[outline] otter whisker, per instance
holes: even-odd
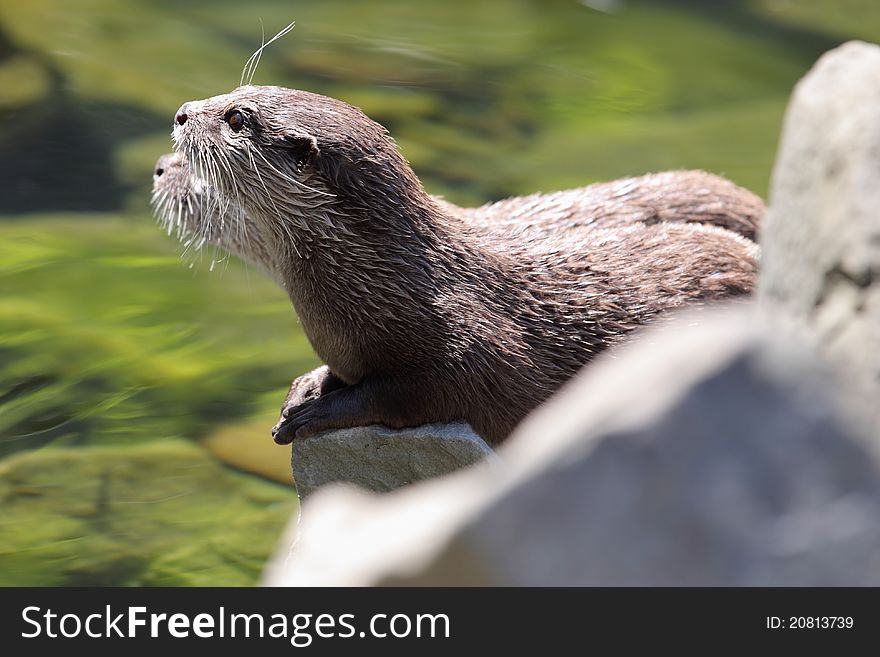
[[[215,210],[219,212],[220,205],[216,194],[206,194],[202,196],[203,206],[204,222],[199,231],[199,237],[203,240],[207,240],[213,232],[213,219],[215,214]],[[208,189],[217,189],[217,183],[210,165],[209,154],[206,150],[199,153],[200,166],[202,170],[203,177],[208,183]],[[197,248],[201,248],[202,244]]]
[[[277,40],[287,35],[295,27],[295,21],[292,22],[275,35],[272,39],[264,43],[263,39],[265,35],[264,29],[261,20],[261,31],[263,31],[263,36],[261,39],[261,45],[250,57],[244,66],[240,80],[240,86],[244,86],[246,79],[248,84],[251,84],[262,55],[263,50],[268,46]]]
[[[240,216],[242,205],[238,187],[235,183],[235,178],[232,167],[227,153],[223,151],[218,151],[218,160],[228,174],[230,183],[229,186],[232,190],[235,198],[235,206]],[[235,229],[235,234],[232,241],[243,245],[246,252],[253,253],[254,251],[245,223],[239,215],[234,223]],[[249,265],[245,259],[245,266]]]
[[[253,149],[249,148],[247,149],[252,167],[265,193],[277,216],[282,227],[286,227],[286,222],[280,211],[278,209],[273,198],[265,184],[253,157]],[[302,257],[297,247],[296,240],[291,238],[290,243],[298,257]],[[288,235],[293,238],[293,234]]]
[[[265,28],[262,19],[260,19],[261,33],[261,45],[259,49],[250,56],[243,68],[240,80],[240,86],[243,86],[245,79],[249,80],[248,85],[253,77],[253,73],[249,74],[249,68],[258,52],[262,53],[262,49],[265,45]]]
[[[281,171],[268,160],[262,152],[258,151],[256,152],[266,164],[270,168],[276,173],[284,179],[301,188],[319,195],[335,198],[336,195],[331,193],[314,188]]]
[[[221,234],[226,230],[226,217],[230,201],[227,199],[218,199],[217,207],[218,207],[216,235],[214,231],[207,233],[206,237],[212,242],[213,246],[212,260],[209,270],[213,271],[218,260],[218,246],[216,242],[216,236]],[[217,163],[217,158],[212,154],[209,164],[211,176],[216,189],[219,185],[219,180],[220,176],[219,167]]]
[[[179,237],[182,230],[182,218],[183,206],[182,201],[178,201],[177,206],[177,211],[176,216],[172,217],[173,220],[167,222],[167,232],[170,237],[173,229],[176,228],[178,236]]]

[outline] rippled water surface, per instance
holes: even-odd
[[[820,53],[852,37],[880,42],[880,4],[872,0],[639,1],[631,0],[524,0],[415,3],[410,0],[285,2],[104,0],[1,0],[0,5],[0,505],[0,584],[252,584],[296,503],[289,472],[289,450],[273,445],[268,432],[289,380],[317,363],[283,294],[258,273],[211,251],[181,256],[181,246],[157,229],[147,206],[152,168],[157,156],[170,150],[170,119],[181,102],[227,91],[237,84],[245,61],[260,42],[260,18],[270,34],[296,19],[295,31],[266,52],[254,82],[304,88],[354,103],[388,127],[429,190],[465,204],[670,168],[697,167],[720,173],[765,195],[785,102],[793,85]]]

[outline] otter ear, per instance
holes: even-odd
[[[312,165],[320,153],[315,136],[305,134],[290,134],[283,138],[283,146],[290,151],[291,155],[297,164],[298,168],[302,169]]]

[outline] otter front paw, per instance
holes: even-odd
[[[279,444],[289,444],[295,439],[307,438],[333,426],[326,412],[326,404],[321,403],[321,399],[313,399],[294,406],[286,407],[281,418],[272,431],[274,441]]]
[[[273,427],[271,431],[274,442],[280,445],[291,443],[295,436],[295,429],[288,420],[289,409],[285,407],[279,420]]]
[[[342,381],[332,374],[327,366],[322,366],[301,376],[294,380],[286,397],[278,421],[272,430],[272,435],[275,442],[279,444],[288,444],[293,441],[294,437],[303,437],[302,432],[296,434],[301,425],[296,418],[302,418],[306,406],[318,399],[323,395],[345,386]]]

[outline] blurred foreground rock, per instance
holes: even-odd
[[[279,585],[880,585],[880,416],[876,402],[880,379],[880,96],[880,47],[855,43],[826,54],[795,91],[788,113],[772,186],[771,208],[764,232],[759,304],[692,312],[646,332],[620,353],[603,356],[528,419],[499,451],[503,468],[469,470],[379,497],[352,489],[329,486],[307,502],[299,535],[289,559],[285,547],[267,573],[265,583]]]
[[[294,441],[292,451],[292,469],[300,498],[308,496],[317,488],[327,483],[344,482],[379,492],[389,491],[421,480],[446,474],[479,461],[493,453],[490,447],[464,423],[445,425],[429,425],[397,431],[380,426],[360,427],[329,432],[307,439]]]
[[[759,297],[766,308],[814,333],[821,352],[848,378],[858,377],[857,386],[875,403],[880,391],[880,47],[854,41],[824,55],[796,88],[786,118],[771,187],[770,210],[762,228],[763,255]]]

